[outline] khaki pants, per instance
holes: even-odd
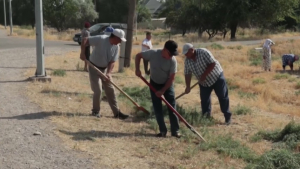
[[[102,85],[103,85],[108,102],[112,110],[114,115],[116,115],[119,113],[119,109],[113,85],[107,81],[105,81],[100,78],[100,74],[93,68],[89,66],[89,75],[91,88],[94,93],[93,96],[93,111],[100,111],[100,104],[101,100],[100,99],[102,92]],[[105,69],[99,70],[104,73],[105,73]]]

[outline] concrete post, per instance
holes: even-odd
[[[7,0],[3,0],[4,12],[4,18],[5,28],[5,30],[7,25],[6,22],[6,6],[5,1]]]
[[[36,49],[37,61],[37,65],[36,76],[45,76],[44,59],[44,48],[43,31],[43,17],[42,4],[42,0],[35,0],[35,9],[36,33]]]
[[[13,28],[12,17],[12,10],[11,1],[13,0],[9,0],[9,8],[10,22],[10,34],[11,36],[13,32]]]

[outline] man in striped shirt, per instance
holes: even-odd
[[[299,60],[299,56],[298,55],[290,54],[286,54],[282,56],[282,63],[283,69],[285,72],[285,68],[288,64],[293,72],[293,63],[298,60]]]
[[[208,117],[212,116],[211,115],[211,94],[212,90],[214,90],[219,100],[220,106],[225,118],[225,122],[228,126],[231,122],[231,113],[229,109],[229,103],[228,90],[225,78],[223,74],[223,70],[220,64],[214,57],[211,52],[204,48],[198,49],[194,49],[192,44],[186,43],[183,47],[183,53],[186,57],[185,62],[185,66],[184,70],[186,86],[185,92],[187,95],[190,91],[190,85],[192,74],[196,76],[199,82],[200,90],[201,105],[202,109],[202,114]]]

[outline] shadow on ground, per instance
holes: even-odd
[[[15,116],[7,117],[0,117],[0,119],[9,119],[26,120],[30,120],[43,119],[47,118],[51,116],[66,116],[70,117],[77,116],[90,116],[89,114],[77,113],[63,113],[54,111],[52,112],[41,112],[25,114]]]
[[[123,133],[119,132],[103,131],[92,131],[94,130],[89,131],[85,131],[71,132],[63,130],[58,130],[62,133],[68,135],[73,136],[72,139],[78,141],[89,140],[94,141],[96,137],[97,138],[112,138],[129,137],[154,137],[154,135],[153,134],[135,133]]]
[[[21,80],[8,80],[0,81],[0,83],[18,83],[27,82],[31,80],[28,78],[27,79]]]

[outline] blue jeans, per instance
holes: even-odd
[[[157,122],[159,126],[159,129],[161,133],[167,133],[167,129],[165,124],[163,112],[162,107],[162,100],[156,96],[154,92],[150,89],[151,97],[153,105],[156,118]],[[179,130],[179,123],[178,118],[169,107],[168,109],[170,122],[171,128],[171,132],[172,134],[176,134]],[[176,110],[176,103],[175,98],[174,87],[173,85],[165,91],[164,96],[168,103]],[[158,84],[153,81],[150,78],[150,83],[157,91],[161,90],[164,86],[166,84]]]
[[[226,121],[230,119],[231,117],[231,113],[229,109],[229,104],[228,89],[225,78],[222,71],[217,81],[211,86],[209,87],[205,87],[201,85],[199,85],[200,87],[200,94],[202,110],[203,115],[205,114],[208,116],[210,116],[211,112],[211,94],[212,90],[214,90],[218,98],[220,105],[221,110],[224,115]]]

